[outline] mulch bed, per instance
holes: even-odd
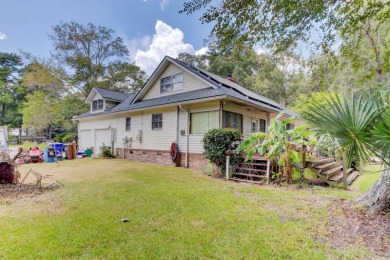
[[[340,203],[334,204],[330,210],[329,231],[327,235],[327,243],[329,243],[335,248],[347,248],[351,245],[363,246],[373,254],[379,258],[390,258],[390,213],[384,213],[373,215],[368,215],[365,211],[360,211],[353,207],[352,202],[347,200],[341,200]]]

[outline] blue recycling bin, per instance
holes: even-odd
[[[57,142],[55,143],[50,143],[50,147],[54,148],[55,150],[56,158],[58,159],[62,159],[63,155],[62,154],[63,147],[63,143]]]
[[[56,162],[56,152],[54,148],[52,147],[45,147],[44,150],[44,161],[48,163]]]

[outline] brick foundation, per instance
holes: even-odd
[[[118,158],[123,158],[137,161],[154,163],[171,166],[177,166],[172,160],[170,156],[170,151],[157,150],[137,149],[124,148],[126,149],[118,148],[117,147],[115,156]],[[189,158],[188,156],[189,161],[188,166],[189,168],[201,171],[213,171],[215,172],[219,170],[214,166],[210,164],[207,158],[202,154],[189,153]],[[186,153],[180,153],[180,167],[185,167]],[[123,150],[125,155],[123,157]]]

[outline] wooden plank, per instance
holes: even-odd
[[[267,166],[266,162],[265,164],[263,163],[259,163],[245,162],[239,162],[236,164],[245,165],[251,165],[262,166],[266,167]]]
[[[238,182],[242,182],[261,185],[264,183],[261,181],[254,181],[242,179],[232,178],[229,179],[229,180]]]
[[[334,174],[341,170],[342,170],[343,166],[342,165],[338,165],[338,166],[328,169],[326,171],[319,173],[321,174],[329,176]]]
[[[331,163],[327,163],[315,166],[315,168],[321,170],[325,170],[337,165],[342,165],[338,162],[329,162]]]
[[[266,173],[267,171],[268,170],[256,169],[251,168],[239,167],[235,167],[235,169],[244,170],[258,172],[262,172]]]
[[[327,158],[323,159],[320,159],[316,161],[312,162],[311,163],[313,167],[316,167],[318,165],[327,163],[332,162],[334,162],[334,158]]]
[[[359,175],[359,172],[357,171],[352,172],[349,176],[348,175],[347,182],[349,186]]]
[[[328,180],[337,182],[338,183],[342,181],[343,176],[343,172],[342,171],[337,174],[328,179]],[[348,170],[347,168],[347,174],[348,174],[353,170],[354,170],[353,168],[349,168]]]
[[[263,178],[267,177],[266,176],[262,175],[251,174],[241,173],[233,173],[233,175],[243,176],[248,177]]]

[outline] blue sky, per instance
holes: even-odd
[[[123,38],[130,51],[130,59],[135,62],[150,74],[165,55],[175,56],[179,53],[185,51],[195,53],[204,52],[203,40],[206,39],[211,29],[211,25],[202,25],[199,19],[201,12],[192,15],[178,14],[184,0],[45,0],[0,0],[0,52],[12,52],[19,53],[19,49],[41,57],[49,57],[53,46],[47,35],[52,32],[52,27],[62,22],[74,21],[82,23],[92,22],[96,25],[101,25],[115,30],[116,35]]]

